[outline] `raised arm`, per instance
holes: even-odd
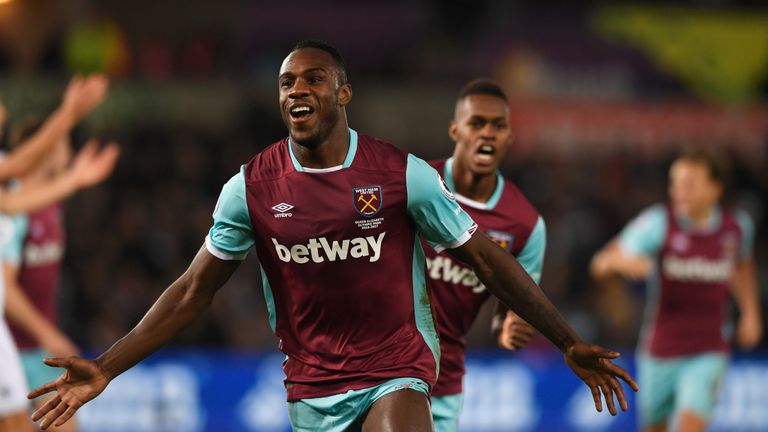
[[[519,264],[516,259],[481,233],[475,233],[465,244],[448,252],[472,266],[480,279],[495,296],[538,330],[563,352],[566,362],[571,368],[591,389],[597,410],[602,411],[601,391],[612,415],[617,413],[613,399],[614,392],[623,411],[629,408],[622,387],[616,378],[621,378],[637,392],[638,386],[626,371],[609,361],[619,357],[619,353],[606,350],[598,346],[583,343],[536,284]]]
[[[33,414],[33,420],[43,419],[40,427],[45,430],[52,424],[61,425],[70,418],[81,406],[101,393],[111,380],[167,343],[196,318],[210,305],[216,292],[230,277],[239,265],[240,261],[227,261],[216,258],[203,247],[198,253],[185,273],[165,290],[137,326],[96,359],[90,360],[77,357],[46,359],[46,365],[66,368],[66,372],[55,381],[46,384],[30,392],[28,397],[34,398],[54,390],[58,394]]]
[[[115,143],[111,143],[99,150],[97,141],[92,139],[83,148],[77,155],[70,168],[49,181],[30,185],[24,183],[18,190],[5,190],[0,187],[0,213],[12,214],[17,213],[28,213],[65,199],[80,189],[93,186],[105,180],[113,171],[120,152],[119,146]]]
[[[84,78],[77,76],[72,79],[66,88],[61,105],[48,118],[38,132],[33,135],[16,150],[0,161],[0,181],[22,176],[27,172],[66,134],[84,117],[103,101],[107,94],[109,80],[103,75],[91,75]]]

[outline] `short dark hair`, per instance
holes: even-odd
[[[18,148],[41,128],[45,121],[44,117],[37,115],[29,115],[16,122],[11,125],[8,140],[8,146],[10,150],[14,150]]]
[[[460,101],[472,95],[487,95],[497,97],[501,99],[506,103],[508,103],[508,99],[505,93],[499,85],[494,80],[487,78],[476,78],[467,83],[460,91],[458,95],[457,101]]]
[[[718,153],[712,150],[704,148],[693,148],[684,151],[676,160],[681,161],[686,161],[701,164],[707,167],[711,179],[724,187],[728,185],[731,170],[728,160]]]
[[[339,74],[340,84],[344,84],[348,83],[348,71],[344,60],[337,48],[324,41],[316,39],[304,39],[296,44],[293,48],[291,52],[293,52],[301,49],[310,48],[318,49],[326,52],[333,58],[338,68]]]

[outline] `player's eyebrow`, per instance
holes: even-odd
[[[320,67],[313,67],[304,70],[299,73],[298,74],[298,75],[302,75],[314,72],[318,72],[327,73],[327,72],[326,68]],[[286,77],[292,77],[297,75],[292,72],[288,71],[285,72],[279,75],[278,79],[280,79]]]
[[[481,120],[479,121],[489,122],[493,123],[501,121],[507,121],[507,118],[504,116],[495,116],[495,117],[479,115],[480,114],[475,114],[471,116],[470,116],[469,120],[472,121]]]

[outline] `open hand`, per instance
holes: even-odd
[[[62,103],[62,107],[70,112],[79,120],[89,113],[105,99],[108,93],[109,79],[104,74],[93,74],[84,77],[77,75],[70,81],[65,90]]]
[[[114,142],[108,144],[99,150],[99,142],[95,139],[90,139],[78,153],[75,158],[71,168],[71,173],[75,178],[78,188],[90,187],[103,181],[113,172],[115,165],[120,153],[120,147]]]
[[[78,409],[102,392],[110,381],[95,361],[73,356],[65,358],[44,359],[44,363],[49,366],[66,368],[65,372],[57,379],[29,392],[27,398],[33,399],[50,392],[56,392],[55,396],[32,414],[32,421],[42,420],[39,427],[44,430],[53,424],[60,426],[73,416]]]
[[[620,357],[619,353],[609,351],[599,346],[578,342],[568,349],[564,356],[567,364],[579,378],[587,384],[591,391],[597,411],[602,412],[601,391],[609,410],[612,415],[617,415],[614,399],[614,393],[623,412],[628,410],[628,406],[622,386],[617,379],[619,378],[626,382],[636,393],[639,389],[638,385],[624,369],[614,364],[611,360]]]

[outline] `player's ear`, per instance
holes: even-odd
[[[341,85],[338,91],[338,96],[339,104],[343,106],[347,105],[351,101],[353,92],[352,93],[352,88],[351,84],[348,83]]]
[[[451,139],[455,142],[458,140],[458,136],[457,131],[458,127],[457,123],[455,119],[450,121],[448,132]]]

